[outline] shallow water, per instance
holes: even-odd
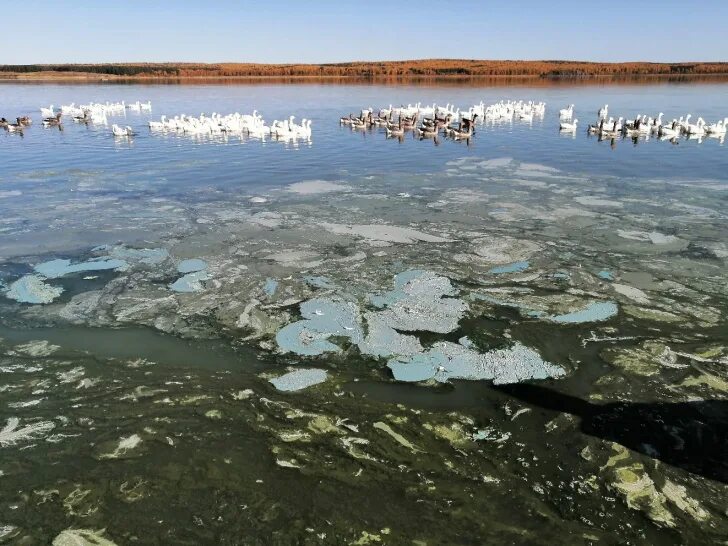
[[[691,112],[713,121],[728,114],[727,83],[508,87],[381,85],[0,85],[4,116],[35,114],[40,105],[141,99],[153,101],[153,116],[260,110],[267,121],[293,114],[314,119],[311,143],[155,135],[144,129],[148,114],[127,113],[123,123],[139,130],[133,140],[114,139],[105,128],[66,124],[62,132],[34,125],[23,136],[0,133],[0,508],[0,542],[47,543],[65,529],[101,530],[114,543],[307,544],[462,544],[561,543],[646,544],[709,543],[727,540],[728,308],[728,154],[720,142],[597,141],[579,130],[574,138],[558,134],[557,110],[572,101],[584,126],[605,101],[616,116],[664,111],[667,120]],[[546,117],[531,124],[481,125],[471,142],[387,140],[382,130],[355,132],[337,124],[339,116],[363,107],[415,102],[468,105],[503,98],[545,100]],[[18,302],[6,288],[33,275],[50,288],[46,305]],[[397,382],[390,368],[396,362],[399,375],[428,381]]]

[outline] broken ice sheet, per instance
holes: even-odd
[[[39,264],[34,267],[35,271],[41,275],[49,279],[54,279],[75,273],[91,271],[99,271],[115,269],[122,269],[128,267],[127,262],[118,259],[108,258],[100,258],[74,264],[69,259],[58,259],[45,262]]]
[[[29,274],[11,283],[6,292],[6,297],[21,303],[40,304],[47,304],[52,302],[63,293],[63,288],[50,285],[45,282],[45,278],[34,274]]]
[[[543,379],[563,376],[566,372],[561,368],[543,360],[537,352],[519,343],[514,344],[511,348],[494,350],[482,354],[457,344],[449,342],[437,342],[427,352],[407,358],[398,358],[389,361],[388,365],[397,381],[418,382],[433,379],[439,382],[446,382],[451,379],[484,380],[492,380],[494,384],[508,384],[533,379]]]
[[[285,391],[298,391],[326,381],[327,377],[327,373],[324,369],[310,368],[302,368],[287,373],[269,380],[278,390]]]
[[[302,355],[313,356],[322,354],[326,352],[338,352],[340,348],[327,340],[333,336],[347,337],[354,343],[358,343],[362,339],[361,320],[359,310],[356,304],[328,298],[316,298],[300,304],[300,310],[304,320],[287,325],[277,333],[276,340],[280,349],[285,352],[292,352]]]
[[[546,317],[550,321],[561,323],[567,323],[572,324],[589,322],[604,321],[614,316],[618,313],[618,306],[612,302],[592,302],[583,309],[564,314]]]

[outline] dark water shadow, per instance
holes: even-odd
[[[492,387],[528,404],[552,411],[567,413],[581,418],[580,428],[583,433],[606,440],[615,442],[668,464],[719,482],[728,483],[728,400],[713,400],[672,403],[663,402],[645,403],[617,402],[605,404],[596,404],[541,386],[525,384],[511,384]]]

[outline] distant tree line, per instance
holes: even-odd
[[[43,72],[76,73],[82,73],[105,74],[119,76],[162,75],[178,75],[178,70],[175,66],[164,64],[160,65],[140,64],[69,64],[49,65],[32,64],[28,65],[0,65],[0,72],[26,73]]]
[[[207,77],[314,77],[318,76],[372,78],[429,77],[516,76],[547,77],[573,77],[647,75],[693,75],[728,74],[728,63],[599,63],[551,60],[545,61],[492,61],[435,59],[430,60],[383,62],[357,62],[326,64],[268,64],[234,63],[207,64],[181,63],[63,64],[0,65],[0,73],[27,74],[39,72],[50,73],[78,73],[107,75],[117,77],[167,77],[184,78]]]

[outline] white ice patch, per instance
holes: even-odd
[[[352,188],[351,186],[322,180],[314,180],[310,181],[304,181],[291,184],[288,187],[288,191],[302,195],[308,195],[317,194],[346,191]]]
[[[575,198],[575,201],[583,205],[589,206],[600,207],[605,207],[620,208],[624,205],[619,201],[604,199],[592,196],[580,196]]]
[[[638,303],[643,304],[648,304],[650,300],[647,294],[641,290],[637,288],[623,284],[613,283],[612,286],[615,291]]]
[[[359,225],[355,224],[350,225],[329,223],[321,223],[320,225],[329,232],[339,235],[346,235],[360,237],[376,243],[396,243],[411,244],[417,242],[424,242],[439,243],[450,242],[453,240],[442,237],[429,234],[409,228],[396,226],[377,224],[363,224]]]
[[[297,391],[302,390],[317,384],[323,383],[327,378],[327,373],[324,369],[308,368],[304,368],[295,370],[280,376],[268,380],[279,390],[284,391]]]
[[[63,293],[63,288],[49,285],[44,282],[46,278],[33,274],[29,274],[10,284],[9,288],[6,293],[6,297],[21,303],[40,304],[47,304],[52,302]]]

